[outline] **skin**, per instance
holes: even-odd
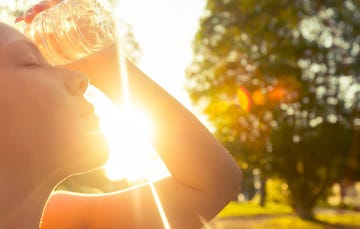
[[[17,157],[9,161],[8,167],[1,160],[0,173],[11,171],[0,176],[0,182],[11,182],[7,190],[0,198],[1,215],[5,214],[7,209],[12,208],[11,213],[6,213],[7,217],[0,218],[0,228],[38,228],[41,215],[40,228],[100,228],[164,228],[149,186],[145,185],[104,195],[87,195],[65,192],[51,193],[52,187],[66,177],[74,173],[97,167],[106,157],[102,136],[98,134],[89,136],[81,131],[87,123],[81,119],[82,106],[87,106],[82,97],[86,77],[72,70],[79,71],[88,76],[91,82],[116,102],[121,99],[117,47],[115,45],[106,50],[61,68],[51,67],[39,56],[44,66],[35,71],[31,65],[31,70],[14,67],[5,72],[6,64],[1,64],[0,77],[13,81],[6,94],[1,94],[0,98],[7,97],[1,104],[0,114],[1,122],[8,123],[13,111],[20,114],[9,126],[8,130],[14,130],[12,136],[7,136],[7,132],[0,132],[7,140],[1,142],[1,152],[11,159],[16,147],[21,147]],[[238,167],[227,151],[192,114],[128,60],[127,65],[132,102],[139,104],[151,118],[154,128],[152,144],[172,175],[154,183],[167,217],[172,228],[199,228],[206,222],[212,219],[223,207],[240,192],[241,173]],[[30,51],[30,55],[12,54],[21,45],[12,45],[0,60],[10,64],[23,55],[25,60],[31,59],[38,51]],[[21,37],[21,42],[29,43],[22,35],[0,24],[0,39],[3,45],[5,37]],[[78,96],[73,95],[67,88],[67,81],[78,81],[77,87]],[[5,147],[7,142],[17,143],[20,137],[29,144],[17,144],[14,148]],[[26,190],[20,195],[12,195],[20,183]],[[22,167],[28,163],[32,164],[24,173]],[[36,177],[36,182],[28,182],[29,177]],[[13,75],[18,72],[21,77],[14,79]],[[5,60],[14,55],[13,60]],[[42,134],[34,134],[34,130],[38,131]],[[31,155],[30,161],[25,155]]]
[[[0,164],[0,180],[2,184],[9,184],[2,190],[0,210],[0,225],[14,224],[17,216],[26,209],[31,209],[28,204],[39,206],[43,205],[47,198],[40,199],[40,196],[48,196],[57,183],[73,173],[79,173],[99,166],[107,160],[107,148],[105,140],[98,130],[98,118],[94,115],[92,106],[82,96],[88,85],[88,78],[81,73],[51,66],[43,58],[35,46],[22,35],[10,27],[0,23],[0,126],[0,150],[2,157]],[[37,210],[26,213],[24,219],[31,218],[36,219],[34,223],[23,221],[24,225],[32,225],[34,229],[41,217],[42,207]]]

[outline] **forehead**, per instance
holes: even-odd
[[[12,27],[6,24],[0,22],[0,50],[5,47],[7,46],[7,45],[19,40],[27,40],[27,38],[22,34],[18,31]]]

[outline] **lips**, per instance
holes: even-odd
[[[85,130],[88,131],[95,132],[99,132],[100,130],[99,121],[100,121],[98,117],[93,113],[91,113],[87,115],[83,118],[84,120],[85,126]]]
[[[87,102],[83,105],[83,108],[81,116],[84,117],[88,116],[90,114],[94,114],[95,110],[94,106],[91,104]]]
[[[87,103],[85,107],[84,111],[81,115],[81,120],[82,118],[83,122],[85,125],[84,129],[87,131],[94,132],[99,132],[100,130],[99,124],[100,120],[99,118],[95,113],[94,106],[88,103]]]

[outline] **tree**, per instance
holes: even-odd
[[[187,70],[187,89],[194,104],[199,106],[216,128],[216,135],[239,161],[242,167],[258,168],[269,176],[276,176],[286,180],[291,193],[290,197],[294,208],[300,216],[306,219],[313,219],[312,209],[319,197],[335,182],[354,173],[359,166],[359,162],[349,158],[358,158],[360,150],[350,150],[352,132],[359,127],[360,107],[360,20],[360,0],[337,1],[333,0],[312,1],[308,0],[291,1],[283,0],[266,1],[244,0],[208,0],[205,15],[202,19],[193,44],[194,60]],[[351,160],[353,169],[347,173],[344,172]],[[252,108],[248,110],[246,100],[252,101]],[[248,98],[242,100],[244,87]]]
[[[22,15],[27,6],[28,6],[29,2],[28,0],[16,0],[9,2],[10,1],[5,2],[5,1],[0,2],[0,21],[11,24],[12,23],[14,22],[15,18],[16,17]]]

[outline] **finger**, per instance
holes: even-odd
[[[25,15],[24,17],[24,21],[27,23],[31,23],[36,14],[32,11],[28,11]]]
[[[33,8],[28,9],[24,14],[23,18],[26,23],[31,23],[34,17],[39,13],[51,7],[50,3],[47,1],[42,1],[40,2],[32,7]]]
[[[42,0],[31,8],[26,11],[23,16],[16,18],[15,22],[19,22],[19,21],[23,20],[27,23],[31,23],[34,17],[39,13],[57,4],[63,0]]]
[[[41,12],[49,8],[50,8],[50,3],[46,1],[42,1],[40,2],[33,7],[34,14],[35,12],[36,14]]]
[[[33,13],[33,9],[34,10],[32,6],[31,8],[30,8],[24,12],[23,16],[25,17],[27,14]]]
[[[24,20],[24,17],[22,16],[20,16],[15,19],[15,23],[17,23]]]
[[[55,4],[57,4],[63,1],[64,0],[53,0],[51,1]]]
[[[49,5],[52,6],[56,5],[64,0],[48,0],[44,2],[48,2]]]

